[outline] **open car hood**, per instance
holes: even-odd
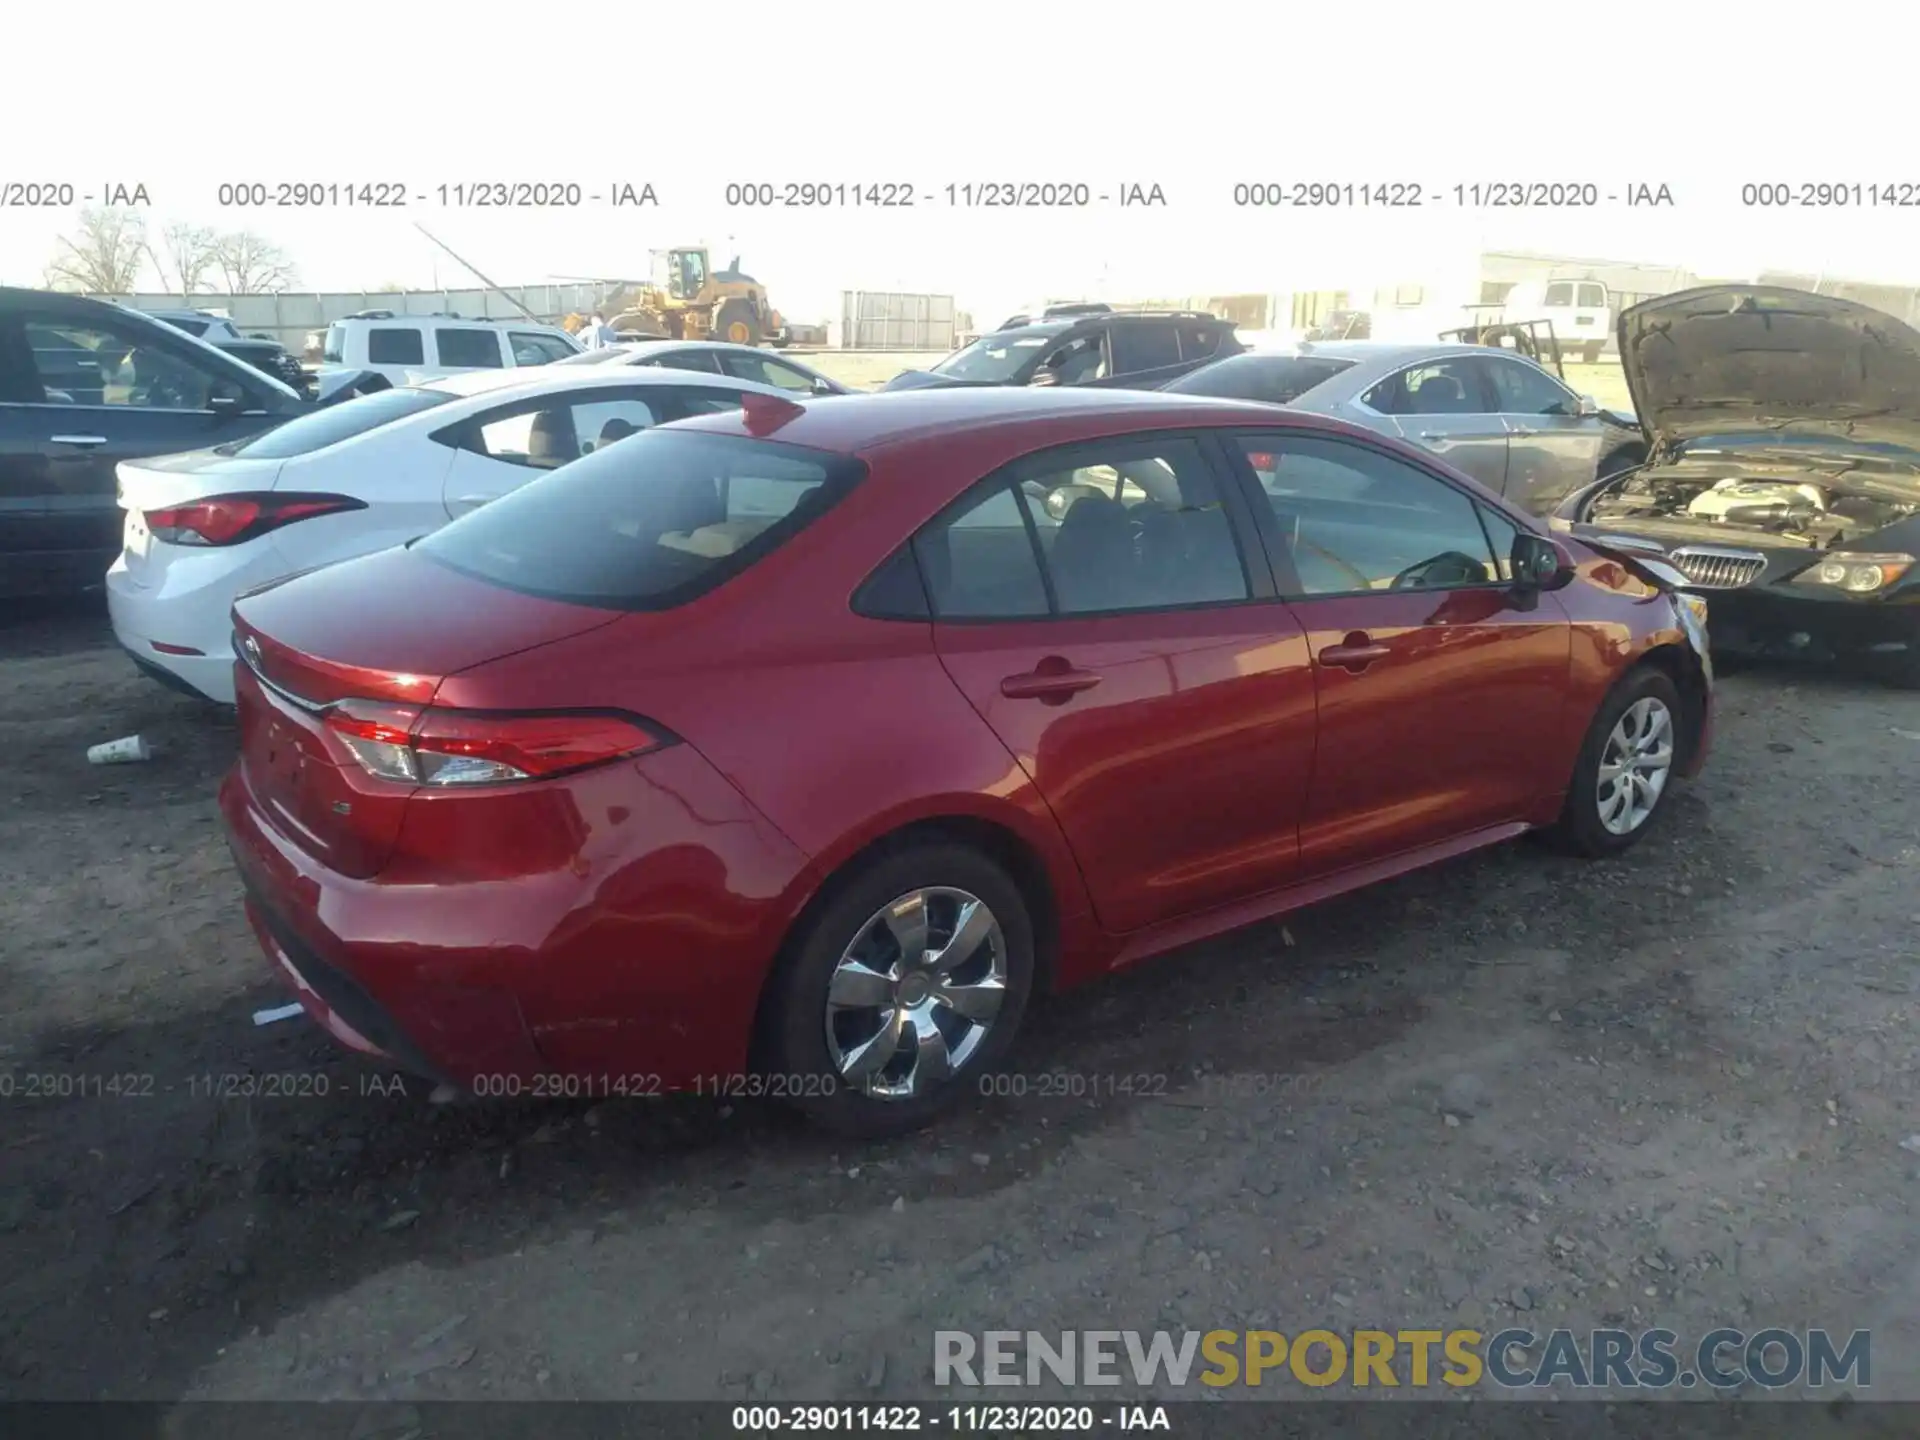
[[[1617,329],[1623,369],[1635,412],[1651,440],[1664,447],[1698,436],[1760,431],[1821,434],[1920,448],[1920,331],[1876,309],[1846,300],[1781,287],[1721,284],[1678,292],[1629,307],[1620,314]]]

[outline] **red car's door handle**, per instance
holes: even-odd
[[[1356,632],[1346,636],[1342,643],[1324,648],[1319,652],[1319,658],[1323,664],[1359,672],[1376,662],[1389,656],[1391,652],[1388,646],[1373,643],[1365,633]]]
[[[1030,672],[1007,677],[1001,682],[1000,691],[1006,698],[1015,699],[1033,698],[1052,703],[1062,703],[1073,695],[1090,689],[1099,684],[1102,678],[1099,674],[1072,668],[1059,661],[1051,665],[1043,661],[1041,666]]]

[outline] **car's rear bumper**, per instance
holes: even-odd
[[[348,973],[333,966],[308,944],[249,886],[244,911],[263,950],[311,1019],[343,1045],[438,1083],[447,1078],[402,1029],[398,1021]]]
[[[155,650],[149,641],[127,631],[115,624],[115,640],[141,672],[169,688],[201,700],[229,706],[234,705],[233,656],[229,653],[210,655],[185,656]]]
[[[166,573],[149,579],[130,572],[124,553],[115,559],[105,578],[109,617],[116,640],[146,673],[170,680],[218,704],[231,705],[235,702],[230,613],[234,593],[255,579],[255,571],[272,569],[272,557],[192,557],[196,573]]]
[[[138,650],[116,635],[116,640],[122,650],[142,674],[177,693],[203,703],[230,703],[217,701],[203,689],[182,675],[156,662],[162,658],[171,659],[179,658],[154,655]]]
[[[465,793],[411,798],[391,860],[371,879],[341,874],[293,839],[250,783],[244,760],[224,780],[219,797],[229,845],[246,887],[250,918],[267,956],[313,1018],[344,1044],[424,1075],[486,1094],[532,1093],[642,1095],[745,1069],[761,985],[791,918],[806,862],[691,746],[676,745],[644,758],[558,779],[510,800]]]
[[[420,951],[432,948],[398,939],[377,941],[379,911],[401,920],[407,905],[403,890],[384,898],[376,886],[334,875],[288,841],[265,816],[237,765],[223,782],[219,795],[229,846],[246,890],[246,913],[267,958],[312,1019],[344,1045],[436,1081],[449,1080],[469,1086],[489,1075],[532,1077],[546,1069],[513,996],[495,987],[467,983],[460,969],[435,960],[423,965]]]

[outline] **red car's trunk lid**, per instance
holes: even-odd
[[[417,709],[427,706],[447,676],[482,663],[614,622],[619,613],[531,598],[464,577],[402,547],[306,573],[244,596],[235,603],[236,690],[243,771],[256,801],[283,835],[340,873],[361,877],[377,874],[392,852],[412,785],[376,777],[362,767],[327,725],[328,713],[353,700]]]

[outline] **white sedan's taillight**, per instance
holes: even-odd
[[[364,501],[345,496],[267,493],[216,496],[143,512],[143,520],[154,539],[171,544],[205,547],[239,544],[296,521],[324,515],[366,508]]]

